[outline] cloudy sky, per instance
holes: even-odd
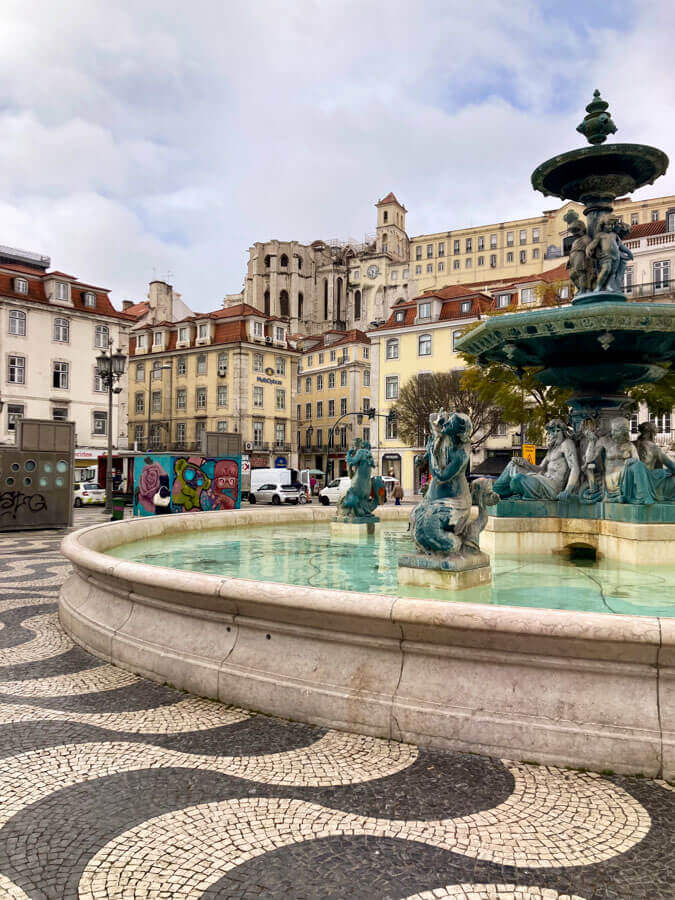
[[[145,297],[148,280],[167,277],[196,311],[212,309],[241,287],[249,247],[255,240],[361,237],[375,228],[373,203],[392,189],[407,208],[410,235],[534,214],[555,204],[531,192],[528,176],[539,161],[583,143],[575,129],[596,86],[610,103],[621,141],[653,143],[674,156],[672,49],[675,13],[669,0],[483,0],[479,3],[454,0],[282,0],[193,0],[189,3],[172,0],[2,0],[0,43],[0,243],[49,254],[55,267],[113,290],[113,302]],[[675,192],[674,172],[641,193],[647,197]]]

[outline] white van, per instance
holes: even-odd
[[[281,486],[286,485],[290,485],[294,479],[297,480],[297,471],[286,468],[257,468],[251,470],[250,477],[250,485],[249,492],[254,493],[260,489],[264,484],[273,484]]]
[[[337,503],[339,499],[349,488],[351,483],[351,479],[345,476],[333,480],[319,492],[319,501],[324,505],[331,503]]]

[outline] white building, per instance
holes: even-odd
[[[108,445],[108,392],[96,374],[96,358],[111,342],[128,354],[128,332],[134,320],[113,308],[106,289],[81,282],[75,277],[58,271],[48,271],[50,258],[29,252],[0,246],[0,352],[3,366],[0,387],[0,444],[15,443],[16,421],[21,417],[74,421],[76,428],[76,460],[93,462]],[[113,395],[112,446],[127,448],[127,394],[126,374],[120,383],[123,392]]]

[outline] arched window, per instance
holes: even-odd
[[[356,290],[354,297],[354,319],[361,319],[361,290]]]
[[[336,313],[336,319],[341,322],[342,319],[342,311],[341,307],[342,301],[342,278],[337,278],[337,290]]]
[[[61,342],[69,342],[69,323],[68,319],[58,317],[54,319],[54,341]]]
[[[327,279],[324,279],[324,319],[328,321],[328,283]]]
[[[304,315],[304,297],[302,292],[298,292],[298,301],[297,306],[298,310],[297,315],[298,315],[298,319],[302,319]]]
[[[289,296],[287,290],[281,290],[279,298],[279,313],[281,317],[289,317]]]
[[[386,359],[397,359],[399,356],[399,340],[395,338],[392,338],[386,341]]]
[[[383,213],[383,222],[386,223],[387,223],[388,219],[388,213],[389,212],[385,211]]]
[[[297,264],[299,272],[301,269],[302,271],[302,266],[303,262],[301,257],[298,256],[297,259]]]
[[[102,348],[107,349],[109,345],[109,330],[107,325],[98,325],[95,329],[95,344],[96,348]]]
[[[288,257],[286,254],[282,254],[280,258],[280,266],[283,267],[288,267]]]
[[[26,336],[26,313],[21,310],[12,309],[9,314],[9,333],[15,335]]]
[[[270,259],[270,255],[266,255],[264,258],[264,264],[266,268],[270,268],[270,264],[271,260]]]
[[[431,334],[424,334],[419,336],[418,341],[418,355],[421,356],[431,355],[432,341]]]
[[[266,290],[264,293],[264,311],[266,315],[270,315],[270,291]]]

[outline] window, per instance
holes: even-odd
[[[514,232],[511,231],[506,233],[506,245],[509,246],[513,246],[514,244]]]
[[[207,373],[207,358],[206,354],[199,354],[197,357],[197,374],[202,375]]]
[[[181,326],[178,330],[178,341],[184,343],[188,342],[189,338],[189,330],[187,326]]]
[[[178,444],[184,444],[186,441],[186,424],[182,422],[180,423],[176,423],[175,434],[175,439]]]
[[[415,268],[415,274],[419,275],[420,274],[422,273],[422,266],[420,265],[416,265]]]
[[[386,424],[386,439],[391,440],[397,439],[398,435],[398,428],[397,421],[394,417],[393,419],[387,419]]]
[[[460,268],[460,260],[454,260],[453,263],[453,269],[457,270],[458,269]]]
[[[675,232],[675,211],[669,210],[666,215],[666,230],[670,233]]]
[[[15,431],[17,422],[24,414],[24,406],[17,404],[8,404],[8,418],[7,425],[8,431]]]
[[[264,391],[263,387],[259,386],[255,386],[253,389],[253,408],[264,408]]]
[[[362,350],[362,355],[363,359],[369,359],[369,347],[363,347]]]
[[[637,213],[632,213],[631,215],[630,222],[631,226],[634,226],[638,224],[639,220],[639,214]]]
[[[96,296],[93,292],[89,291],[85,291],[83,294],[83,302],[86,307],[95,308],[96,306]]]
[[[440,273],[444,272],[444,262],[439,262],[438,265],[438,272]]]
[[[386,341],[386,359],[399,359],[399,340],[395,338],[392,338]]]
[[[533,248],[532,253],[533,260],[534,259],[539,259],[540,253],[539,248]]]
[[[142,444],[144,441],[144,424],[138,424],[134,426],[134,441],[138,444]]]
[[[264,336],[263,330],[263,326],[262,322],[258,321],[254,321],[253,326],[254,333],[254,337],[261,338]]]
[[[491,254],[490,257],[490,267],[496,267],[497,263],[497,258],[496,254]]]
[[[107,325],[97,325],[95,329],[95,348],[107,349],[109,345],[109,330]]]
[[[319,428],[316,432],[316,444],[317,448],[321,448],[323,445],[323,432],[321,428]]]
[[[95,371],[94,376],[94,392],[101,392],[101,393],[106,391],[106,387],[104,383],[103,377]]]
[[[203,421],[197,421],[195,425],[195,438],[197,443],[201,443],[202,440],[206,432],[206,423]]]
[[[632,293],[633,289],[633,266],[629,266],[625,269],[624,278],[624,283],[623,287],[625,293]]]
[[[146,349],[146,334],[138,334],[136,341],[136,345],[138,349]]]
[[[509,306],[511,298],[509,294],[500,294],[497,299],[497,308],[505,308]]]
[[[277,356],[275,360],[275,369],[276,375],[283,376],[286,374],[286,359],[283,357]]]
[[[483,266],[484,264],[484,256],[480,255],[477,259],[477,265],[479,266]]]
[[[264,364],[264,358],[263,354],[259,353],[254,353],[253,358],[253,371],[259,373],[263,372]]]
[[[200,323],[198,327],[198,335],[199,339],[204,339],[208,338],[209,334],[209,328],[208,323]]]
[[[670,276],[670,260],[661,260],[653,263],[653,281],[655,290],[669,288]]]
[[[465,261],[465,268],[468,268],[472,266],[472,259],[469,257],[467,257]]]
[[[56,282],[56,299],[61,300],[69,300],[69,284],[61,282]]]
[[[288,257],[286,254],[282,254],[280,258],[280,266],[286,268],[284,267],[288,267]]]
[[[306,403],[305,406],[305,416],[306,420],[311,420],[312,416],[312,404],[310,403]]]
[[[348,374],[346,369],[345,369],[340,372],[340,385],[343,387],[347,386],[347,376]]]
[[[152,449],[158,449],[161,445],[161,427],[158,423],[150,426],[150,445]]]
[[[490,249],[496,249],[497,247],[497,235],[495,234],[491,234],[490,237]]]
[[[187,369],[187,361],[185,357],[180,357],[177,362],[177,375],[182,376],[186,375]]]
[[[370,442],[370,428],[368,427],[364,427],[362,431],[363,439],[364,442]]]
[[[370,387],[370,369],[364,369],[363,372],[363,386],[366,387]]]
[[[402,278],[405,280],[409,278],[409,268],[404,268],[402,274]]]
[[[224,384],[219,384],[217,388],[217,407],[226,407],[228,403],[228,386]]]
[[[513,263],[514,259],[514,255],[513,252],[507,252],[506,257],[506,262],[509,263]]]
[[[285,330],[283,327],[277,326],[275,328],[275,340],[278,342],[283,342],[285,339]],[[285,314],[288,315],[288,312]]]
[[[206,387],[198,387],[196,390],[196,410],[202,410],[206,409],[207,403],[207,391]],[[255,394],[255,387],[254,392]]]
[[[439,242],[438,245],[438,256],[442,258],[445,254],[445,246],[444,242]]]
[[[162,407],[162,395],[161,391],[153,391],[151,395],[151,408],[153,412],[157,412],[161,411]]]
[[[296,418],[300,421],[302,417],[301,414],[301,405],[297,403],[296,410]]]
[[[427,258],[433,258],[433,244],[427,244],[426,249],[426,254]]]
[[[340,403],[340,415],[343,415],[347,413],[347,399],[345,398],[341,398]]]
[[[346,426],[340,426],[340,449],[345,449],[347,445],[347,431]]]
[[[228,425],[227,420],[217,420],[217,431],[220,433],[224,433],[228,431]]]
[[[323,401],[318,401],[316,405],[316,408],[317,418],[323,418]]]
[[[329,400],[328,403],[328,414],[329,418],[330,418],[334,417],[335,413],[335,401],[333,400]]]
[[[652,414],[649,415],[649,420],[656,428],[657,433],[669,435],[671,434],[671,413],[666,413],[660,416]]]
[[[162,336],[162,332],[157,332],[153,333],[153,346],[161,346],[163,342]]]
[[[323,390],[324,386],[324,376],[321,374],[317,374],[316,379],[316,390],[319,391]]]
[[[462,314],[466,314],[471,312],[472,301],[462,301],[460,308]]]
[[[535,298],[534,293],[534,289],[530,288],[523,288],[521,291],[521,304],[529,304],[534,302]]]
[[[286,393],[285,389],[276,389],[276,410],[285,410],[286,406]]]
[[[427,302],[428,303],[421,303],[419,306],[419,319],[426,319],[430,318],[431,314],[431,304]]]
[[[176,392],[176,409],[181,411],[187,409],[187,390],[184,388],[179,388]]]
[[[538,243],[540,239],[540,232],[539,228],[533,228],[532,235],[532,240],[534,243]]]
[[[227,373],[228,365],[228,354],[225,350],[218,353],[218,375],[223,376]]]
[[[403,311],[397,311],[395,314],[395,321],[398,322],[404,322],[405,320],[405,312]]]
[[[452,348],[453,352],[456,348],[456,345],[457,341],[461,338],[462,334],[462,330],[455,330],[457,331],[453,331],[452,338]]]
[[[519,252],[519,260],[521,264],[526,263],[527,255],[527,251],[523,250]]]
[[[386,376],[385,381],[385,399],[390,400],[394,400],[398,399],[399,391],[399,380],[398,376]]]
[[[54,319],[54,341],[61,342],[69,342],[69,320],[64,318],[58,317]]]
[[[66,362],[58,361],[53,363],[53,387],[60,389],[68,389],[69,383],[69,364]]]
[[[309,355],[306,360],[306,367],[310,369],[313,365],[313,355]]]
[[[135,414],[143,414],[145,411],[145,397],[144,393],[138,392],[135,395]]]
[[[465,252],[468,253],[472,252],[472,238],[466,238],[465,247]]]
[[[398,271],[394,270],[391,273],[390,277],[391,281],[396,281],[398,278]]]
[[[568,299],[569,297],[569,293],[570,289],[568,285],[563,285],[560,289],[559,295],[561,299]]]
[[[334,389],[336,381],[334,372],[330,372],[328,376],[328,389]]]
[[[457,239],[453,241],[453,250],[454,254],[459,254],[460,252],[460,241],[461,240]]]
[[[107,412],[94,411],[93,416],[93,435],[107,435]]]
[[[483,235],[477,238],[477,248],[480,252],[481,251],[485,249],[485,244]]]
[[[311,392],[312,386],[312,381],[311,377],[306,377],[305,380],[305,391],[307,392]]]
[[[519,242],[522,246],[523,245],[527,243],[527,234],[525,229],[519,231]]]
[[[416,257],[415,255],[416,260],[421,260],[422,258],[422,246],[420,245],[415,247],[415,251],[416,249]]]
[[[151,376],[151,380],[161,380],[162,374],[162,366],[161,361],[157,360],[153,362]]]
[[[421,356],[431,355],[432,339],[431,334],[424,334],[419,336],[418,341],[418,355]]]
[[[495,426],[495,435],[502,437],[506,436],[507,432],[507,427],[506,423],[502,422],[497,422]]]
[[[67,407],[54,407],[52,410],[52,421],[68,421],[68,412],[69,412]]]
[[[353,271],[352,269],[351,277],[353,281],[359,281],[360,279],[360,269],[354,269]]]
[[[362,406],[364,414],[365,413],[367,413],[370,408],[370,399],[368,398],[363,398],[363,402]]]
[[[318,355],[318,364],[323,366],[324,362],[325,354],[321,351]]]
[[[17,293],[28,294],[28,283],[27,279],[16,277],[14,279],[14,291]]]
[[[426,272],[429,273],[433,273],[433,263],[431,263],[426,265]]]
[[[26,336],[26,315],[25,311],[12,309],[9,313],[9,334],[22,336]]]
[[[284,444],[286,439],[286,427],[285,422],[275,422],[275,441],[277,445]]]
[[[657,210],[652,210],[651,215],[651,221],[654,222],[659,220],[659,211]]]
[[[383,223],[387,223],[388,219],[388,211],[383,211]]]

